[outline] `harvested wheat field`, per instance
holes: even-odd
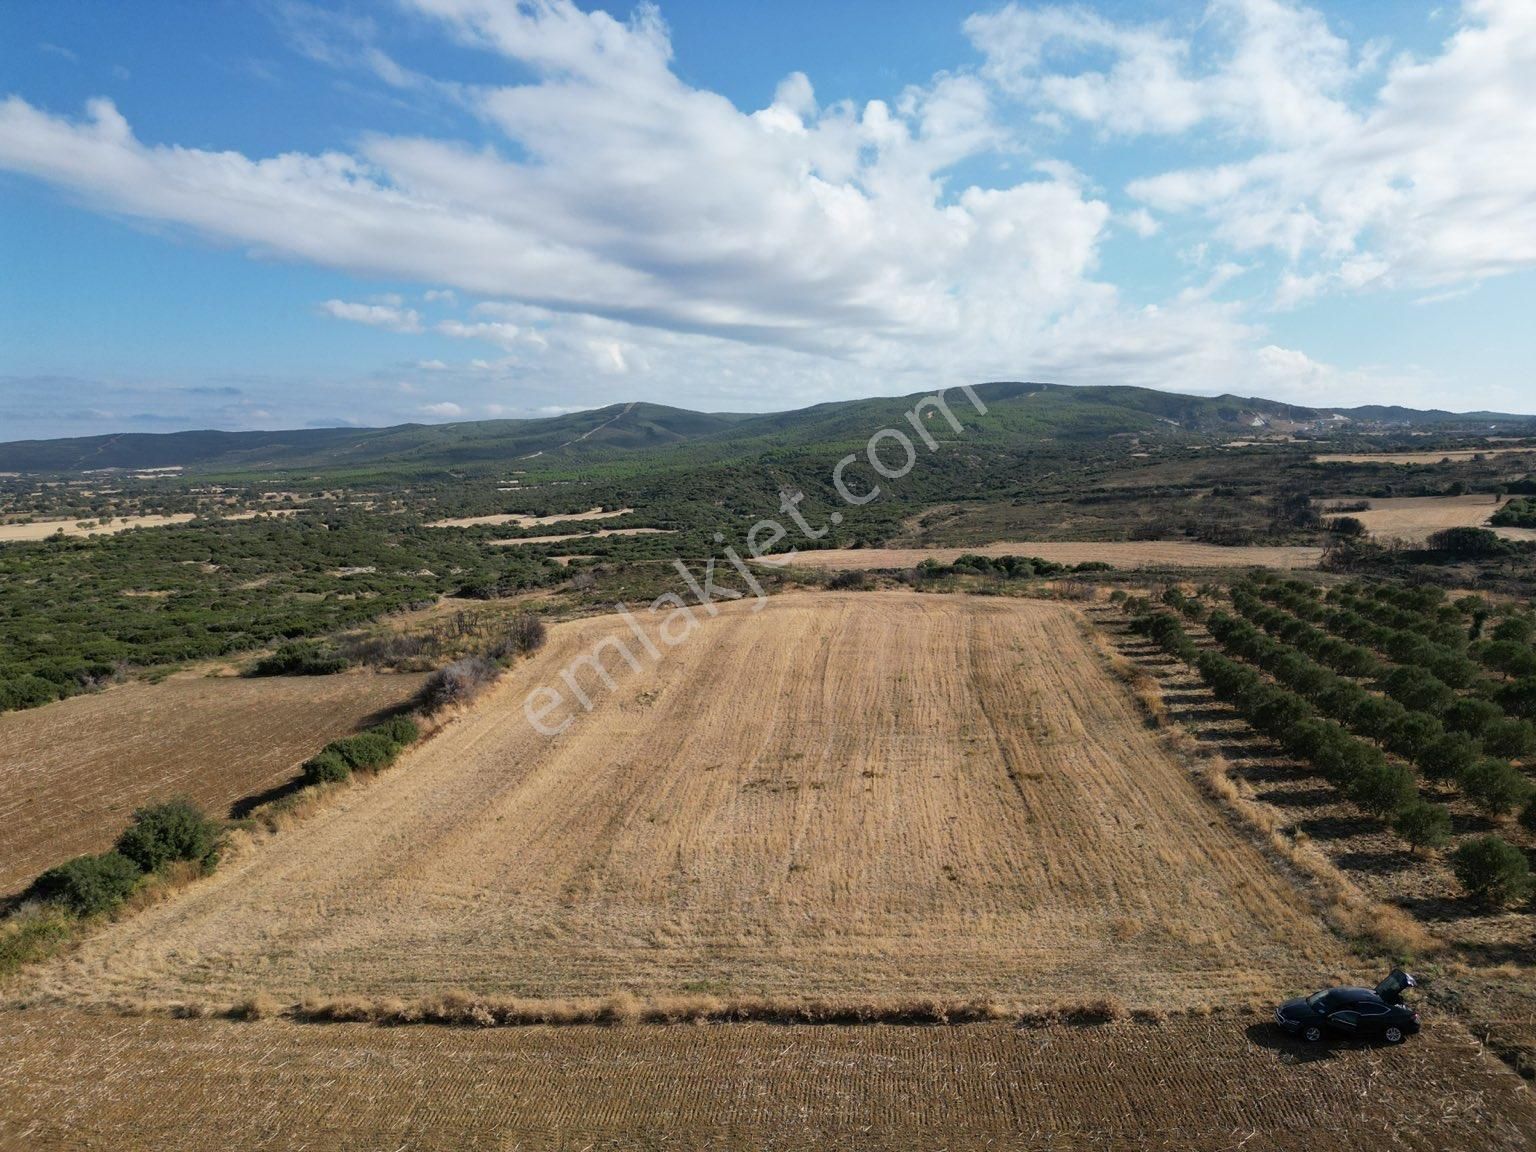
[[[1487,493],[1448,497],[1410,497],[1369,499],[1370,508],[1366,511],[1341,513],[1359,520],[1373,538],[1380,540],[1398,540],[1411,544],[1422,544],[1434,533],[1448,528],[1485,526],[1504,501]],[[1346,504],[1352,502],[1348,497],[1328,504]]]
[[[1228,547],[1185,541],[1042,542],[1018,541],[967,547],[929,547],[886,549],[837,549],[798,552],[794,557],[764,556],[761,563],[840,570],[913,568],[927,558],[949,564],[962,555],[1003,556],[1028,556],[1066,565],[1102,561],[1119,568],[1216,568],[1260,566],[1283,569],[1315,568],[1323,555],[1321,548],[1301,546],[1246,546]]]
[[[1536,1127],[1536,1106],[1524,1084],[1454,1023],[1436,1027],[1405,1047],[1390,1050],[1345,1046],[1309,1050],[1277,1039],[1263,1020],[1245,1016],[1094,1027],[976,1025],[945,1028],[724,1026],[655,1028],[449,1029],[182,1020],[41,1011],[10,1014],[0,1037],[0,1148],[109,1148],[123,1152],[169,1148],[495,1150],[534,1152],[629,1149],[908,1152],[990,1148],[1280,1152],[1525,1150]]]
[[[1312,458],[1316,464],[1367,464],[1376,463],[1410,465],[1437,464],[1445,461],[1458,462],[1479,458],[1530,453],[1536,450],[1529,447],[1438,451],[1381,453],[1347,453],[1321,454]]]
[[[509,525],[522,528],[541,526],[547,524],[586,521],[613,518],[633,513],[632,507],[606,511],[599,507],[580,513],[555,514],[542,516],[511,513],[441,520],[429,523],[427,527],[472,527],[488,525]]]
[[[672,530],[652,528],[631,528],[627,529],[605,529],[588,532],[486,541],[489,545],[502,547],[534,545],[563,542],[568,540],[595,539],[613,536],[628,536],[658,534],[669,534]]]
[[[353,731],[369,717],[407,702],[423,683],[420,676],[357,674],[331,677],[236,679],[171,679],[159,684],[135,683],[25,711],[0,714],[0,895],[23,887],[42,870],[69,857],[107,848],[126,825],[135,806],[185,794],[216,815],[225,816],[233,802],[289,780],[299,763],[330,740]]]
[[[644,998],[691,995],[725,1003],[887,1006],[965,1000],[1024,1006],[1116,996],[1132,1007],[1238,1004],[1342,975],[1349,962],[1292,885],[1214,812],[1105,666],[1075,610],[1049,602],[902,594],[794,595],[731,605],[654,665],[622,622],[608,616],[556,625],[546,648],[467,714],[382,776],[306,822],[246,851],[178,898],[111,927],[38,977],[38,992],[69,1001],[120,999],[226,1004],[260,991],[287,1005],[305,998],[421,998],[459,987],[482,997],[544,1001],[626,994]],[[632,673],[610,649],[615,691],[582,674],[596,706],[554,739],[536,734],[523,715],[524,698],[604,637],[628,637],[643,670]]]
[[[169,515],[152,515],[115,518],[105,525],[92,521],[41,521],[19,524],[0,524],[0,542],[39,541],[59,533],[71,537],[114,535],[134,528],[167,526],[188,523],[196,517],[190,513]]]

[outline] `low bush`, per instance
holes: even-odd
[[[1454,527],[1433,533],[1428,540],[1428,549],[1454,559],[1486,557],[1504,554],[1510,547],[1492,530],[1473,527]]]
[[[1494,755],[1510,759],[1523,759],[1536,753],[1536,725],[1530,721],[1511,717],[1494,721],[1486,727],[1483,734],[1483,745],[1485,750]]]
[[[1451,825],[1450,814],[1443,806],[1419,799],[1415,799],[1404,806],[1393,819],[1393,829],[1414,849],[1441,846],[1448,841]]]
[[[0,926],[0,977],[13,972],[23,965],[45,959],[55,953],[69,941],[76,923],[75,918],[63,908],[52,904],[43,903],[30,906],[9,917]]]
[[[113,851],[98,855],[80,856],[46,871],[32,884],[29,896],[66,907],[77,915],[86,916],[109,912],[117,908],[135,889],[143,874],[139,866],[131,859],[119,852]]]
[[[542,648],[547,638],[547,626],[540,617],[532,613],[519,613],[509,623],[503,635],[493,644],[489,654],[494,659],[507,661],[518,656],[529,654]]]
[[[1463,771],[1458,781],[1461,791],[1482,810],[1493,815],[1501,815],[1519,807],[1529,796],[1531,790],[1523,775],[1508,762],[1485,756],[1477,760]]]
[[[1489,907],[1501,907],[1524,897],[1531,889],[1529,862],[1522,851],[1495,835],[1485,835],[1465,841],[1452,853],[1452,864],[1458,880],[1470,897]]]
[[[420,738],[420,729],[409,715],[400,715],[354,735],[333,741],[303,765],[303,782],[308,785],[339,782],[349,778],[354,771],[378,771],[390,766],[404,748]]]
[[[314,676],[335,674],[346,670],[350,666],[347,657],[333,650],[314,644],[290,643],[281,646],[273,653],[258,660],[249,673],[253,676]]]
[[[181,860],[200,862],[208,861],[214,853],[219,837],[219,826],[188,800],[178,799],[139,809],[134,814],[132,826],[121,835],[116,845],[117,851],[132,861],[144,872],[156,872],[172,861]]]
[[[311,785],[340,782],[350,777],[351,769],[347,761],[338,753],[327,747],[304,763],[302,770],[304,784]]]
[[[421,706],[430,715],[451,706],[470,702],[495,681],[500,671],[496,663],[485,657],[468,657],[457,661],[432,674],[423,687],[420,699]]]
[[[860,570],[848,570],[836,573],[828,581],[827,587],[831,590],[866,590],[871,587],[871,581],[867,572]]]
[[[1445,781],[1459,779],[1478,759],[1478,743],[1464,732],[1448,732],[1430,744],[1417,762],[1421,770],[1432,779]]]

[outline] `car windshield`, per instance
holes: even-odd
[[[1314,1009],[1320,1008],[1328,994],[1329,990],[1323,990],[1315,993],[1306,999],[1308,1006]]]

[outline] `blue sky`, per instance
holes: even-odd
[[[1536,5],[1510,0],[1439,4],[1222,0],[1166,4],[698,3],[572,5],[554,0],[403,0],[374,4],[152,0],[135,5],[0,3],[0,439],[194,427],[274,427],[530,416],[639,398],[703,409],[759,410],[999,377],[1137,385],[1337,404],[1369,402],[1536,411],[1530,324],[1536,292]]]

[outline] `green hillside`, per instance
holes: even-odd
[[[301,470],[505,467],[514,463],[534,471],[565,463],[594,463],[660,448],[688,446],[691,459],[708,460],[751,455],[767,450],[825,447],[862,439],[885,426],[904,426],[904,416],[925,393],[835,402],[791,411],[762,414],[701,413],[644,402],[616,405],[543,419],[501,420],[434,425],[257,432],[196,431],[0,443],[0,471],[39,474],[180,467],[195,472],[267,472]],[[1533,418],[1485,413],[1461,415],[1390,408],[1320,410],[1237,396],[1197,397],[1133,387],[1075,387],[1038,383],[995,382],[976,387],[989,413],[980,421],[960,390],[949,391],[949,401],[975,431],[967,439],[1010,445],[1042,440],[1085,441],[1135,433],[1182,437],[1233,437],[1273,430],[1315,432],[1408,428],[1529,430]]]

